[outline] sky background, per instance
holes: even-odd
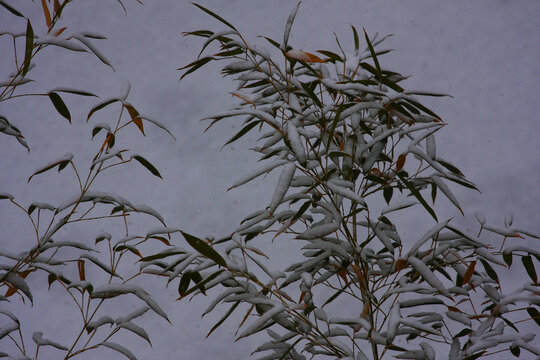
[[[443,1],[439,0],[319,1],[303,1],[297,16],[289,43],[295,48],[310,52],[321,49],[336,50],[334,31],[345,47],[353,48],[350,24],[371,34],[395,34],[381,46],[396,50],[380,59],[382,67],[410,76],[404,87],[452,94],[453,98],[427,98],[422,101],[438,113],[448,125],[437,134],[437,154],[455,164],[483,193],[452,187],[468,218],[458,220],[473,228],[472,214],[479,209],[491,223],[502,226],[506,212],[514,213],[514,225],[540,234],[540,180],[538,95],[540,91],[540,2],[532,0]],[[275,175],[227,193],[226,189],[237,179],[256,166],[257,155],[248,151],[257,137],[249,136],[220,151],[226,140],[238,131],[238,120],[229,119],[203,135],[206,125],[198,119],[229,109],[235,102],[229,92],[235,89],[231,81],[221,79],[218,66],[210,65],[178,82],[180,72],[176,70],[194,60],[202,44],[198,39],[181,37],[182,32],[201,29],[224,30],[224,26],[188,2],[168,0],[146,1],[144,7],[133,1],[125,1],[128,16],[114,0],[76,1],[63,14],[62,26],[68,26],[66,32],[89,31],[105,34],[109,40],[92,40],[114,65],[115,73],[90,54],[73,53],[57,48],[43,51],[35,61],[38,66],[30,73],[35,82],[20,90],[45,92],[59,86],[87,89],[105,98],[118,95],[125,80],[132,84],[128,99],[140,112],[165,124],[177,138],[176,142],[159,129],[147,125],[145,139],[134,130],[120,143],[152,161],[164,177],[161,181],[134,164],[108,176],[96,186],[111,189],[136,203],[145,203],[159,210],[169,224],[198,235],[230,233],[245,215],[266,206],[271,199]],[[24,98],[0,103],[0,112],[21,129],[31,147],[30,155],[13,139],[0,134],[0,192],[10,192],[24,205],[38,200],[55,204],[78,189],[69,174],[53,172],[37,177],[27,186],[28,176],[40,166],[70,151],[80,163],[90,160],[96,145],[89,140],[93,125],[114,116],[117,110],[105,110],[86,125],[85,118],[95,101],[62,94],[73,116],[72,125],[58,115],[46,97]],[[199,319],[209,300],[199,296],[190,302],[174,302],[176,285],[157,294],[173,325],[146,314],[143,322],[152,339],[153,349],[131,336],[124,337],[138,358],[189,359],[246,359],[259,343],[255,337],[232,343],[238,319],[233,320],[205,341],[204,337],[218,316]],[[285,22],[295,2],[289,1],[203,1],[199,2],[231,22],[248,40],[266,47],[259,34],[281,41]],[[24,319],[58,341],[77,322],[69,323],[55,292],[42,291],[33,309],[24,308]],[[15,252],[26,249],[33,233],[21,213],[5,202],[0,203],[0,247]],[[31,18],[36,35],[46,32],[40,2],[7,1]],[[4,36],[0,38],[0,78],[6,78],[13,69],[9,37]],[[0,8],[0,31],[24,32],[26,23]],[[288,243],[275,241],[270,250],[278,258],[290,250]],[[74,234],[78,237],[93,239],[95,233],[108,228],[106,223],[102,228]],[[442,200],[439,210],[450,217],[458,213]],[[96,359],[98,351],[82,359]],[[115,358],[115,352],[106,351],[108,358]],[[412,225],[404,234],[415,232]]]

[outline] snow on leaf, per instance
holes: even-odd
[[[111,67],[114,72],[114,67],[113,67],[105,56],[88,40],[88,38],[80,34],[75,34],[71,36],[71,37],[76,39],[82,43],[101,61],[105,64]]]
[[[409,251],[407,256],[405,257],[409,257],[415,255],[418,249],[427,241],[438,233],[447,226],[451,219],[450,219],[443,222],[439,223],[435,226],[426,232],[412,247]]]
[[[418,201],[414,199],[407,199],[402,201],[393,203],[392,205],[386,207],[381,210],[381,215],[387,214],[387,213],[406,208],[418,204]]]
[[[68,350],[68,348],[53,341],[46,339],[42,337],[43,333],[41,332],[34,332],[32,336],[33,341],[39,346],[51,346],[61,350]]]
[[[10,283],[15,289],[22,291],[33,303],[33,297],[29,287],[22,277],[15,275],[11,273],[7,273],[5,274],[1,274],[0,277],[4,281]]]
[[[103,325],[108,324],[112,325],[116,322],[109,316],[102,316],[97,320],[89,322],[87,326],[86,327],[87,332],[89,333]]]
[[[458,312],[452,311],[447,311],[446,314],[449,319],[459,322],[467,326],[472,326],[472,322],[469,317],[466,314]]]
[[[62,156],[48,163],[44,166],[38,169],[29,177],[28,182],[32,179],[33,176],[40,174],[49,170],[57,166],[59,166],[59,171],[63,169],[67,164],[71,162],[73,158],[73,154],[69,153],[67,153]]]
[[[272,163],[267,164],[254,171],[238,180],[230,186],[227,190],[230,190],[234,188],[242,185],[246,183],[263,174],[267,173],[273,169],[279,166],[289,163],[287,160],[279,160]]]
[[[141,327],[131,322],[121,322],[118,327],[126,329],[143,338],[151,345],[151,342],[149,337],[146,331]]]
[[[107,160],[119,155],[127,150],[123,149],[125,150],[119,150],[108,153],[105,154],[98,158],[93,161],[91,165],[92,167]]]
[[[125,284],[107,284],[94,289],[91,295],[92,298],[99,298],[103,299],[116,297],[122,295],[128,294],[132,294],[136,296],[143,301],[155,312],[159,315],[169,321],[167,316],[163,310],[159,306],[150,296],[145,290],[140,287],[135,285]]]
[[[435,175],[431,175],[431,179],[435,185],[436,184],[437,186],[446,196],[460,211],[463,215],[464,215],[460,205],[457,199],[452,193],[449,188],[442,180],[439,176]]]
[[[84,254],[80,256],[80,258],[84,258],[89,260],[96,265],[111,275],[121,278],[123,278],[121,276],[108,266],[92,255]]]
[[[351,190],[336,184],[335,182],[330,182],[330,181],[325,185],[333,192],[344,197],[356,202],[365,207],[367,206],[367,205],[364,199],[358,194]]]
[[[291,12],[287,20],[286,26],[285,26],[283,43],[280,47],[282,51],[286,51],[287,49],[288,41],[291,29],[298,10],[301,2],[298,2],[296,6]]]
[[[19,328],[19,324],[17,323],[10,323],[10,324],[0,327],[0,339],[1,339],[9,334],[14,331],[18,330]]]
[[[168,234],[181,231],[177,228],[165,227],[156,227],[158,228],[153,228],[149,230],[146,236],[149,237],[160,234]]]
[[[393,342],[396,335],[400,320],[401,320],[400,307],[399,303],[395,302],[392,306],[389,313],[388,318],[387,339],[386,337],[387,344],[391,344]]]
[[[35,45],[49,45],[62,47],[69,50],[81,52],[86,52],[86,49],[74,42],[58,37],[50,35],[41,35],[34,41]]]
[[[304,232],[300,234],[295,238],[299,239],[310,240],[324,237],[340,229],[341,224],[338,222],[334,222],[332,223],[328,223],[314,226]]]
[[[296,158],[301,165],[305,166],[307,162],[306,152],[302,144],[301,139],[296,126],[293,121],[287,121],[287,134],[289,138],[290,143]]]
[[[299,50],[289,50],[286,54],[287,57],[293,59],[306,62],[309,63],[325,63],[325,61],[313,54]]]
[[[445,296],[451,298],[451,296],[449,292],[444,285],[435,275],[423,261],[415,257],[411,256],[407,260],[414,268],[424,279],[428,284],[437,289]]]
[[[295,172],[296,168],[295,163],[289,163],[285,165],[280,176],[270,204],[268,210],[271,213],[273,213],[279,205],[284,197],[289,187]]]
[[[429,157],[434,160],[436,159],[436,149],[435,138],[433,134],[431,134],[427,136],[426,141],[426,152]]]
[[[107,347],[116,351],[122,354],[131,360],[137,360],[133,353],[132,353],[126,348],[125,347],[115,343],[109,342],[104,342],[99,345]]]

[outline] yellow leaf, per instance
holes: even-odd
[[[291,50],[286,53],[286,56],[292,59],[293,59],[310,63],[325,63],[325,61],[313,54],[298,50]]]
[[[51,25],[51,16],[45,0],[42,0],[43,11],[44,13],[47,27],[50,27]]]
[[[476,261],[472,261],[469,265],[465,273],[463,278],[462,285],[465,284],[469,283],[470,280],[474,272],[475,264],[476,266]]]
[[[142,119],[139,116],[139,112],[130,104],[126,104],[125,106],[127,109],[133,121],[139,129],[143,135],[145,135],[144,130]]]
[[[396,164],[396,172],[399,172],[404,166],[406,159],[406,154],[400,154],[398,158]]]

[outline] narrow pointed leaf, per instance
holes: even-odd
[[[144,128],[142,120],[139,115],[139,112],[130,104],[126,104],[125,106],[127,109],[129,113],[132,120],[139,129],[143,135],[145,135]]]
[[[31,60],[34,40],[34,34],[32,26],[29,20],[27,20],[26,38],[25,49],[25,55],[23,65],[22,76],[24,77],[28,71]]]
[[[191,247],[192,247],[201,254],[207,257],[215,262],[219,265],[226,267],[226,262],[209,244],[202,240],[196,237],[185,232],[181,231],[182,234]]]
[[[402,174],[398,172],[397,174],[401,181],[406,185],[409,190],[419,201],[435,220],[438,222],[437,216],[436,215],[434,211],[427,203],[423,198],[417,189],[408,181],[405,178]]]
[[[232,25],[224,19],[218,15],[204,7],[198,4],[194,3],[191,3],[203,11],[210,15],[216,19],[229,27],[234,30],[237,31],[237,29]]]
[[[2,1],[0,0],[0,5],[7,9],[9,11],[13,14],[19,17],[25,18],[24,17],[24,15],[23,15],[18,11],[9,5],[4,1]]]
[[[58,94],[54,92],[50,92],[48,95],[54,106],[61,116],[65,117],[71,124],[71,115],[67,107],[62,99]]]
[[[253,121],[245,126],[236,134],[224,144],[222,148],[227,145],[237,140],[243,136],[247,133],[254,127],[262,122],[263,121]]]
[[[133,158],[143,165],[146,168],[154,175],[160,178],[162,178],[162,177],[158,170],[147,160],[141,156],[139,155],[133,155],[132,158]]]
[[[521,259],[524,266],[528,274],[532,281],[536,284],[538,280],[536,271],[533,263],[532,258],[529,254],[528,256],[525,256]]]
[[[120,101],[120,100],[116,98],[112,98],[104,101],[100,103],[93,108],[92,108],[87,117],[87,122],[93,114],[99,110],[115,102]]]
[[[375,67],[376,65],[377,76],[380,82],[382,83],[383,81],[381,69],[375,52],[373,46],[365,29],[364,30],[365,38],[368,45],[369,50],[374,61]]]
[[[538,326],[540,326],[540,313],[536,308],[532,307],[528,307],[527,310],[528,313]]]

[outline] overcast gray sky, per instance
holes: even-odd
[[[334,1],[311,0],[303,2],[293,27],[290,43],[296,48],[311,52],[321,49],[335,50],[334,31],[345,46],[352,47],[351,24],[370,33],[395,34],[386,43],[394,52],[381,58],[381,66],[412,77],[404,83],[406,88],[449,93],[454,97],[424,100],[448,125],[438,133],[437,153],[458,166],[465,175],[479,187],[483,194],[453,187],[469,219],[476,210],[482,211],[491,222],[501,225],[507,212],[513,212],[515,225],[540,234],[540,170],[538,98],[540,91],[540,2],[535,0],[496,0],[470,1],[422,0]],[[272,194],[272,176],[235,191],[225,192],[229,185],[256,165],[256,157],[247,151],[257,137],[250,136],[220,152],[221,145],[239,129],[232,119],[203,135],[205,125],[197,120],[227,109],[234,101],[228,92],[233,90],[232,83],[220,77],[219,68],[211,65],[179,82],[178,68],[189,63],[197,56],[201,43],[195,39],[181,37],[182,32],[201,29],[224,30],[222,25],[186,1],[169,0],[145,1],[145,6],[126,0],[128,14],[113,0],[75,1],[63,14],[66,31],[90,31],[105,34],[109,39],[93,41],[112,63],[115,73],[89,54],[75,54],[59,49],[44,51],[36,61],[38,65],[31,77],[37,82],[27,86],[30,91],[46,91],[59,85],[89,90],[105,98],[118,95],[123,82],[129,80],[132,87],[128,100],[141,112],[167,125],[177,138],[175,142],[159,129],[148,127],[145,139],[136,134],[124,144],[152,161],[164,176],[163,182],[133,165],[131,170],[108,177],[101,184],[138,203],[145,203],[159,210],[170,224],[199,235],[229,233],[244,215],[265,206]],[[25,98],[0,104],[0,113],[7,116],[25,135],[31,147],[30,155],[11,138],[0,136],[0,190],[14,194],[20,202],[46,201],[56,204],[63,197],[76,191],[73,181],[65,174],[42,175],[27,185],[26,180],[35,169],[66,152],[72,152],[81,162],[96,145],[89,140],[92,125],[84,122],[93,102],[66,95],[65,100],[73,116],[72,126],[57,114],[47,98]],[[217,318],[199,320],[208,298],[198,297],[190,303],[169,301],[177,295],[173,287],[163,294],[162,304],[174,325],[146,315],[147,329],[154,345],[152,349],[130,336],[124,337],[139,358],[188,359],[246,359],[258,344],[257,339],[245,339],[236,343],[232,341],[238,318],[208,339],[203,338]],[[295,2],[291,1],[231,0],[199,2],[232,23],[249,39],[265,46],[259,35],[281,39],[285,21]],[[55,294],[44,291],[25,319],[37,328],[52,331],[50,338],[59,340],[73,324],[65,324],[64,308],[56,303]],[[26,248],[32,231],[19,213],[3,201],[0,205],[0,248],[20,251]],[[6,1],[31,17],[36,34],[43,34],[45,28],[40,2]],[[0,79],[12,72],[10,39],[0,36]],[[0,7],[0,31],[24,31],[26,24]],[[283,243],[275,242],[275,255],[288,249]],[[443,206],[441,211],[457,216],[452,208]],[[83,359],[97,359],[97,352]],[[107,359],[117,355],[107,351]]]

